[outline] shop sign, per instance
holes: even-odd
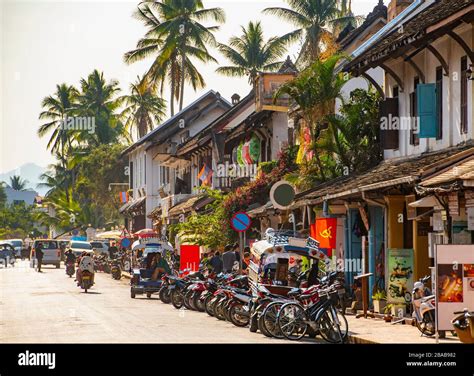
[[[393,304],[405,304],[411,302],[411,293],[413,289],[413,280],[414,264],[413,249],[388,249],[387,276],[387,302]]]
[[[452,321],[455,311],[461,311],[465,308],[474,311],[474,245],[436,245],[436,279],[437,283],[436,294],[436,302],[437,324],[438,330],[453,330]]]

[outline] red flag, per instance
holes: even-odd
[[[337,218],[317,218],[315,223],[311,225],[311,237],[320,242],[319,247],[321,248],[333,250],[337,247],[336,237],[337,229]]]

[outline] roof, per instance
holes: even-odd
[[[321,184],[310,190],[300,193],[296,197],[294,207],[300,207],[309,204],[316,204],[326,200],[340,198],[377,189],[392,187],[397,185],[415,183],[424,177],[434,174],[447,167],[460,161],[469,156],[474,156],[474,149],[472,141],[462,146],[445,149],[441,151],[424,153],[418,156],[408,158],[385,160],[373,168],[363,173],[345,176],[334,179]]]
[[[193,210],[194,209],[194,205],[198,203],[198,201],[202,199],[204,197],[201,195],[196,195],[185,200],[173,206],[169,209],[168,214],[169,217],[187,213]]]
[[[362,33],[372,25],[373,23],[381,18],[385,20],[387,19],[387,7],[383,4],[383,0],[379,0],[378,4],[374,7],[372,12],[368,14],[363,23],[359,27],[355,28],[351,25],[347,25],[345,29],[340,33],[336,41],[340,46],[344,49],[352,42]]]
[[[169,128],[179,120],[185,115],[187,114],[203,101],[212,96],[221,101],[228,107],[232,106],[225,98],[221,97],[219,93],[212,90],[210,90],[204,94],[188,105],[180,111],[173,116],[168,119],[159,126],[154,129],[138,140],[123,151],[122,156],[132,151],[137,147],[141,145],[147,141],[159,135],[160,133]]]
[[[377,65],[376,63],[389,57],[395,57],[399,56],[414,43],[425,37],[427,28],[446,19],[450,16],[467,7],[472,5],[472,0],[438,0],[406,22],[402,24],[403,28],[399,27],[395,27],[386,35],[384,35],[380,38],[364,52],[346,65],[345,70],[368,68]]]
[[[438,173],[423,180],[419,185],[426,186],[433,186],[447,183],[459,180],[470,180],[474,179],[474,156],[472,156],[467,158],[461,162],[442,170]]]

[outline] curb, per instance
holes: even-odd
[[[350,344],[380,344],[380,342],[369,340],[366,339],[353,334],[349,333],[347,343]]]

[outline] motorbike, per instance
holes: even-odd
[[[92,286],[93,285],[92,280],[92,273],[86,270],[85,269],[82,273],[81,286],[81,288],[85,290],[85,293],[89,292],[88,291]]]
[[[116,280],[120,280],[122,276],[122,272],[121,268],[120,261],[119,259],[115,259],[110,262],[110,270],[112,278]]]
[[[412,294],[412,303],[413,311],[412,315],[415,320],[415,323],[422,335],[431,336],[435,335],[435,295],[432,295],[430,290],[425,285],[427,281],[432,277],[426,276],[414,283],[414,288]]]
[[[474,344],[474,312],[470,312],[467,308],[462,311],[454,312],[455,315],[458,315],[451,321],[458,337],[462,343]]]
[[[66,274],[71,278],[75,273],[75,263],[72,261],[66,263]]]

